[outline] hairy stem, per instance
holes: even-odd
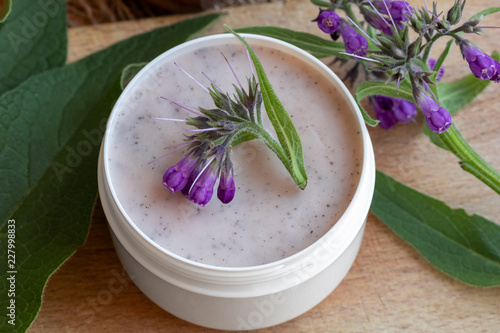
[[[446,145],[460,160],[460,164],[464,171],[469,172],[483,182],[497,193],[500,194],[500,173],[494,169],[477,154],[464,139],[456,127],[453,124],[448,131],[439,136]]]

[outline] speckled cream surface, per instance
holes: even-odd
[[[312,244],[329,230],[346,209],[357,187],[362,163],[361,135],[355,118],[338,92],[314,69],[282,52],[265,48],[254,48],[264,67],[269,79],[282,103],[290,114],[302,140],[308,183],[304,191],[300,190],[279,160],[262,142],[254,141],[245,143],[233,148],[232,158],[235,168],[236,196],[230,204],[224,205],[216,199],[216,186],[211,202],[203,208],[189,201],[179,193],[173,194],[163,188],[162,177],[165,171],[183,157],[184,150],[180,150],[163,158],[157,159],[169,151],[166,147],[182,143],[187,128],[184,123],[156,120],[149,117],[184,118],[190,114],[160,97],[164,97],[193,106],[214,107],[208,94],[175,66],[174,61],[204,85],[209,84],[202,71],[225,91],[232,92],[232,84],[237,84],[221,52],[228,58],[242,84],[250,73],[248,58],[242,44],[203,48],[188,54],[183,54],[151,69],[142,78],[142,84],[128,91],[128,95],[108,125],[109,136],[107,141],[110,185],[126,215],[153,241],[165,249],[190,260],[211,265],[233,267],[253,266],[272,262],[294,254]]]

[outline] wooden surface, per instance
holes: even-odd
[[[336,290],[314,309],[291,321],[259,332],[398,332],[405,330],[412,332],[500,332],[500,288],[480,289],[463,284],[443,274],[429,264],[413,249],[370,214],[360,252],[351,270]],[[42,309],[30,332],[212,332],[207,329],[193,325],[176,318],[159,308],[143,295],[123,271],[112,245],[106,221],[99,203],[95,210],[88,241],[50,280],[44,294]],[[496,221],[500,222],[500,197],[477,180],[460,169],[454,156],[431,145],[421,133],[421,117],[417,124],[410,124],[388,131],[378,128],[370,129],[375,149],[378,168],[399,180],[421,191],[445,201],[454,208],[463,207],[470,213],[477,213]],[[480,97],[454,118],[455,123],[476,150],[497,169],[500,169],[500,120],[498,109],[500,96],[498,84],[491,84]],[[210,34],[223,31],[222,24],[226,23],[234,28],[252,25],[275,25],[317,33],[314,23],[309,23],[317,14],[317,9],[306,0],[282,2],[227,9],[227,16],[203,34]],[[175,22],[188,16],[175,16],[163,18],[74,29],[70,30],[70,62],[130,35]],[[470,72],[459,54],[455,54],[447,63],[445,80],[454,80]],[[487,51],[500,50],[500,41],[497,30],[489,30],[487,35],[473,39]],[[485,8],[492,1],[467,2],[466,18]],[[500,13],[486,19],[482,25],[497,25]],[[446,9],[451,0],[439,1],[439,8]]]

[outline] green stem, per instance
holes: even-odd
[[[240,128],[235,135],[235,139],[229,144],[233,147],[244,142],[252,140],[258,138],[262,140],[266,145],[269,148],[277,155],[280,160],[284,165],[293,178],[293,170],[291,166],[290,162],[284,150],[278,141],[272,137],[270,133],[264,128],[255,123],[250,122],[246,121],[239,124]]]
[[[464,171],[469,172],[483,182],[497,193],[500,194],[500,173],[494,169],[477,154],[469,145],[462,136],[456,127],[453,124],[447,131],[439,136],[449,149],[461,160],[460,164]]]
[[[361,27],[361,25],[352,9],[352,6],[349,1],[343,1],[342,7],[347,16],[355,22],[358,27]]]

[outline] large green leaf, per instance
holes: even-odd
[[[26,0],[17,0],[12,2],[8,0],[5,3],[5,21],[0,23],[0,95],[15,87],[32,75],[39,73],[52,68],[64,65],[66,58],[67,44],[66,21],[66,2],[61,0],[42,0],[38,1]]]
[[[16,270],[16,326],[10,326],[4,314],[0,318],[0,331],[23,331],[27,329],[38,312],[44,287],[51,274],[85,241],[97,192],[97,180],[96,171],[99,147],[108,114],[121,91],[120,80],[122,69],[130,63],[149,61],[162,52],[186,40],[215,20],[220,15],[212,14],[189,20],[128,39],[70,65],[45,72],[31,78],[16,88],[6,93],[0,98],[1,130],[5,135],[0,136],[0,182],[2,186],[0,190],[0,236],[2,240],[0,250],[0,261],[7,263],[7,220],[15,220],[16,229],[15,248],[16,262],[14,267],[9,270]],[[0,278],[0,290],[6,290],[8,273],[3,269]],[[5,311],[11,298],[2,295],[0,306]]]
[[[248,27],[236,29],[237,33],[251,33],[275,38],[287,42],[311,53],[317,57],[321,58],[322,57],[334,56],[351,59],[350,57],[338,53],[341,52],[345,52],[344,44],[340,42],[336,42],[319,37],[315,35],[303,32],[300,32],[284,28],[269,26],[256,26],[252,27]]]
[[[462,209],[456,210],[452,209],[442,202],[423,194],[400,183],[378,170],[376,177],[376,185],[371,209],[374,214],[397,234],[417,249],[426,259],[443,272],[466,283],[478,286],[500,286],[500,226],[478,215],[469,216]]]

